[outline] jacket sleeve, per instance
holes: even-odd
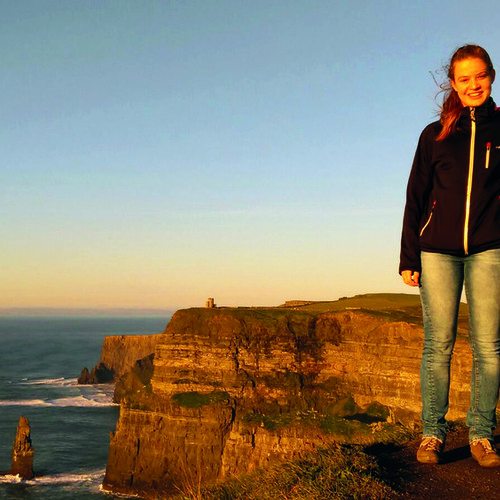
[[[399,271],[400,275],[403,270],[408,270],[421,272],[419,237],[420,226],[422,218],[427,208],[433,185],[433,176],[432,153],[435,141],[436,134],[432,123],[421,134],[415,155],[408,182],[406,194],[406,204],[404,213],[401,246]]]

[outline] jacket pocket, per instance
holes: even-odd
[[[431,208],[429,216],[426,222],[423,226],[420,232],[419,236],[421,237],[426,229],[430,223],[432,219],[434,212],[434,211],[436,204],[436,200],[434,200]]]

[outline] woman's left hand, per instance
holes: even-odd
[[[407,270],[403,270],[401,273],[403,280],[406,285],[415,287],[419,286],[419,279],[420,273],[415,271]]]

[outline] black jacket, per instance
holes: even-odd
[[[420,137],[408,183],[406,204],[403,225],[399,273],[403,270],[421,271],[420,251],[448,254],[458,256],[464,256],[500,247],[500,109],[496,108],[493,100],[489,99],[484,105],[476,108],[463,108],[457,129],[444,140],[435,142],[442,125],[438,122],[433,122],[424,129]]]

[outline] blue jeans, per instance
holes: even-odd
[[[464,257],[457,257],[435,253],[421,252],[422,269],[420,293],[422,304],[425,339],[421,365],[422,420],[424,437],[436,437],[445,442],[448,425],[445,418],[449,406],[450,364],[456,337],[459,304],[464,284],[469,308],[469,338],[473,359],[471,382],[471,402],[467,417],[470,441],[482,438],[492,439],[496,423],[496,408],[498,403],[500,380],[500,248]]]

